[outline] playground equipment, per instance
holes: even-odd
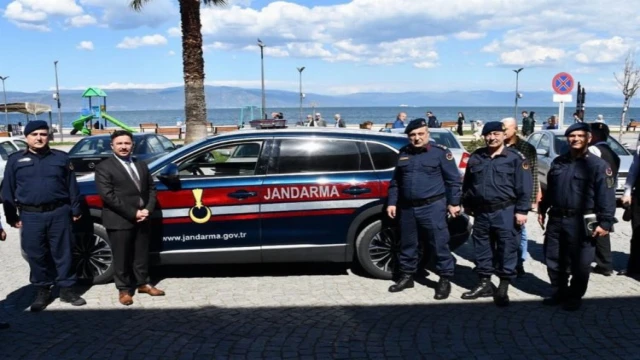
[[[100,119],[104,119],[104,125],[105,127],[108,121],[121,128],[130,132],[135,132],[136,130],[128,126],[124,123],[106,113],[106,99],[107,95],[103,90],[96,88],[88,88],[81,97],[89,99],[89,109],[83,109],[80,117],[72,122],[73,130],[71,131],[71,135],[81,132],[84,135],[91,135],[91,130],[94,124],[94,120],[97,120],[97,124],[100,125]],[[98,97],[103,99],[103,105],[92,105],[92,97]]]
[[[241,129],[245,127],[245,119],[246,115],[249,115],[248,120],[250,121],[255,119],[254,115],[254,111],[255,111],[259,114],[260,114],[259,107],[252,105],[245,105],[247,106],[243,106],[240,110],[240,119],[239,117],[238,125],[239,129]]]

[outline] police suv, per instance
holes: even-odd
[[[157,189],[157,207],[149,219],[152,223],[151,256],[155,264],[198,264],[296,262],[357,262],[371,277],[390,279],[395,268],[398,239],[396,225],[384,213],[388,184],[393,174],[400,148],[407,144],[406,136],[372,131],[323,128],[296,128],[274,130],[241,130],[214,136],[182,147],[149,164]],[[77,236],[74,256],[79,277],[98,284],[110,281],[113,275],[111,246],[106,230],[100,223],[102,203],[91,174],[77,179],[86,203],[85,215],[74,225]],[[468,217],[462,216],[450,220],[451,248],[455,249],[468,239],[470,230]]]

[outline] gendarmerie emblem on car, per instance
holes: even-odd
[[[208,222],[211,217],[212,213],[209,207],[203,206],[202,201],[203,189],[193,189],[192,191],[195,201],[195,206],[189,210],[189,216],[191,220],[195,223],[202,224]]]

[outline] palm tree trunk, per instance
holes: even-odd
[[[181,18],[183,55],[183,67],[185,86],[185,121],[186,125],[185,144],[207,137],[207,117],[204,84],[205,75],[204,72],[204,60],[203,56],[200,11],[200,0],[179,0]]]

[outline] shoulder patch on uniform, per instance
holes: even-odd
[[[612,170],[609,166],[605,171],[605,174],[608,176],[612,176],[613,174]]]
[[[524,170],[528,170],[530,168],[529,163],[528,161],[523,161],[522,166],[522,167]]]
[[[445,157],[446,157],[447,160],[453,160],[454,158],[453,154],[451,152],[447,152]]]
[[[27,162],[31,161],[31,158],[26,158],[26,157],[24,158],[20,158],[22,159],[17,160],[17,162]]]
[[[526,158],[524,154],[518,150],[512,147],[507,147],[505,148],[513,152],[519,156],[522,160],[526,160]]]

